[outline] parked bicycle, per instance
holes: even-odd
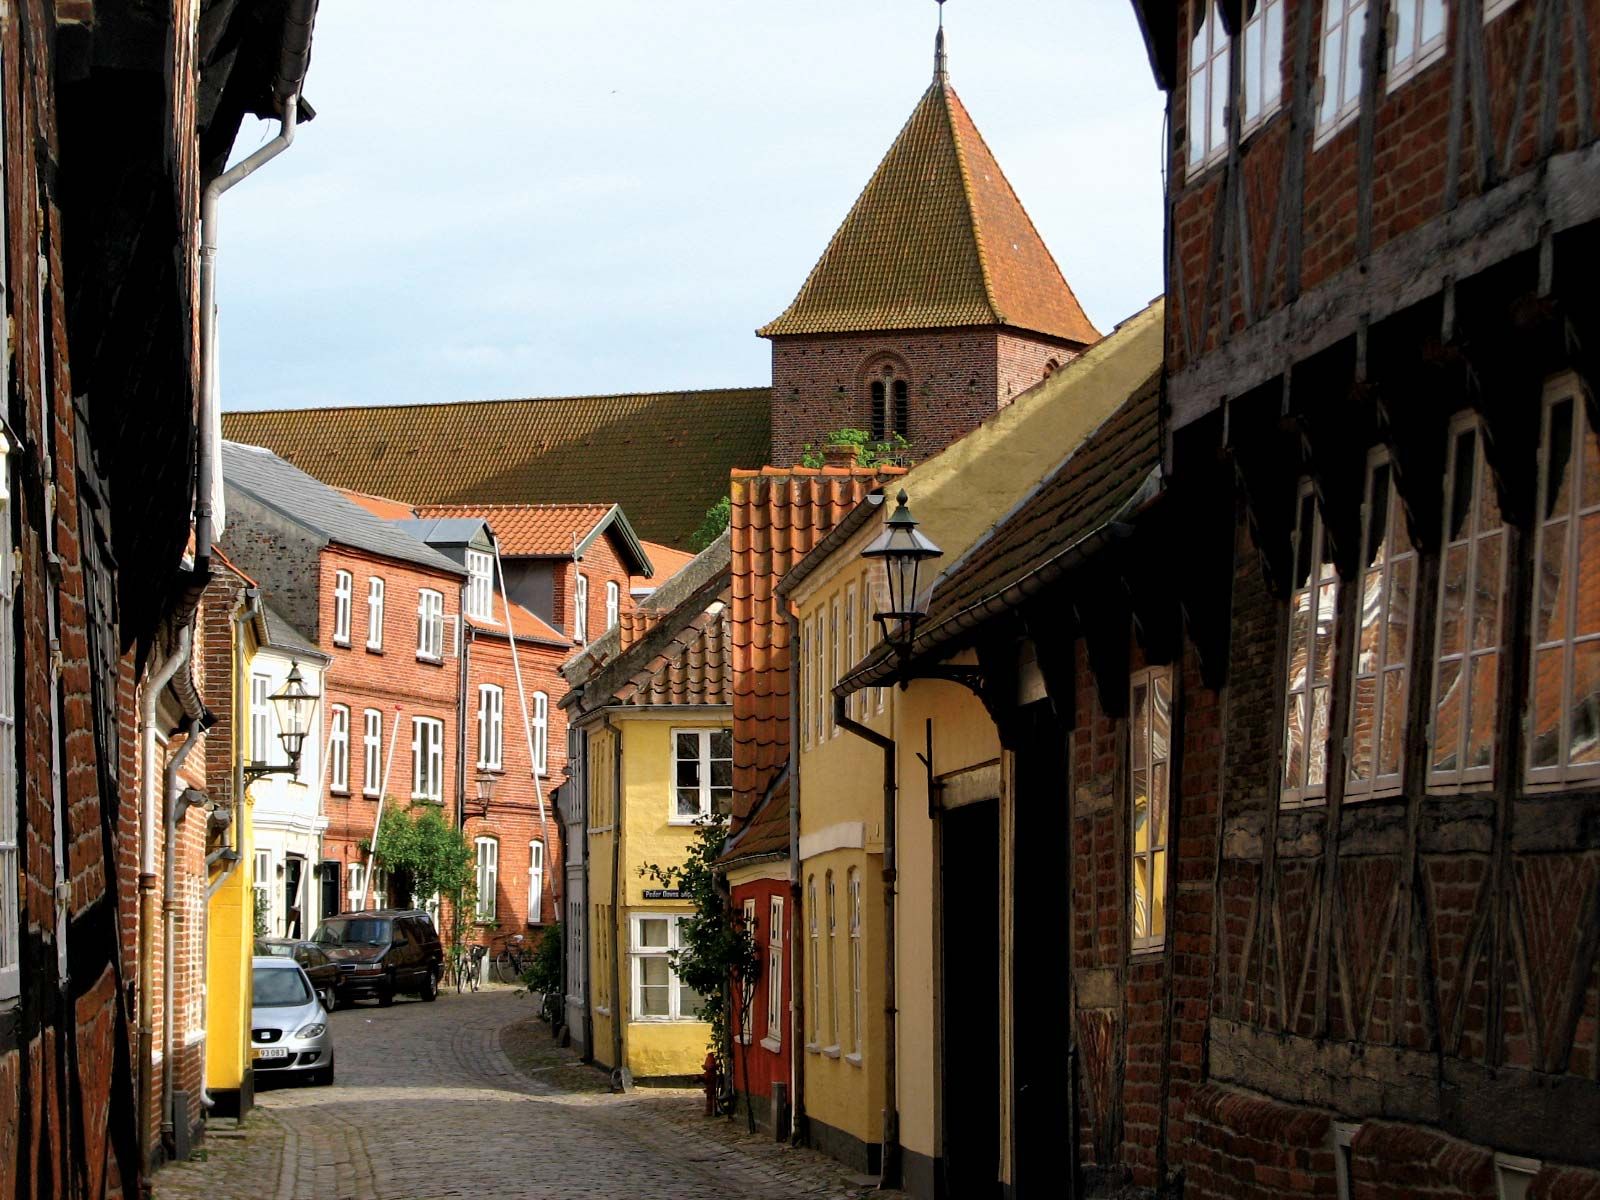
[[[533,965],[533,953],[527,948],[525,935],[519,933],[508,936],[494,960],[496,978],[502,983],[511,984],[520,982],[524,973]]]
[[[487,954],[487,947],[475,944],[467,947],[458,947],[453,959],[456,991],[459,993],[468,990],[475,992],[479,990],[482,973],[482,963]]]

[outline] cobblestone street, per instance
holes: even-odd
[[[683,1089],[644,1089],[627,1096],[610,1095],[602,1076],[556,1048],[543,1028],[531,1022],[531,1001],[508,988],[464,996],[443,993],[435,1004],[400,1001],[387,1011],[368,1004],[333,1014],[338,1079],[332,1087],[282,1084],[271,1078],[258,1094],[258,1106],[237,1131],[228,1128],[208,1134],[195,1161],[167,1166],[154,1179],[157,1200],[299,1200],[404,1200],[489,1194],[508,1197],[709,1200],[717,1198],[857,1197],[871,1191],[870,1183],[813,1151],[793,1149],[743,1132],[743,1122],[705,1121],[697,1094]]]

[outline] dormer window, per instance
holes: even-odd
[[[493,621],[493,588],[492,584],[493,570],[493,558],[491,554],[468,549],[465,558],[469,576],[466,597],[466,610],[469,617],[484,621]]]

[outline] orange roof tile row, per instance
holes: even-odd
[[[785,573],[818,543],[861,499],[888,479],[905,473],[901,468],[834,467],[781,469],[769,467],[754,471],[734,470],[731,479],[732,666],[734,678],[734,814],[746,818],[785,760],[788,751],[789,639],[788,621],[773,591]]]
[[[383,520],[412,520],[417,516],[416,510],[409,504],[386,497],[373,495],[348,488],[335,486],[335,490],[373,515]]]
[[[451,503],[418,505],[417,514],[425,518],[481,517],[492,526],[502,554],[511,557],[553,557],[571,555],[574,549],[612,510],[612,504],[497,504]]]
[[[551,626],[536,614],[519,604],[512,604],[510,608],[513,632],[519,642],[531,639],[567,646],[572,644],[571,639]],[[505,635],[505,605],[497,590],[493,595],[495,621],[486,621],[468,617],[468,623],[474,628],[485,633]]]
[[[641,706],[668,705],[728,705],[731,692],[731,660],[728,652],[729,590],[725,588],[715,603],[686,623],[668,645],[615,692],[615,699],[620,703]]]
[[[657,542],[641,539],[641,544],[655,569],[655,576],[649,579],[634,577],[631,581],[632,587],[658,587],[697,557],[694,552],[682,550]]]

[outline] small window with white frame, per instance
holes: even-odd
[[[546,775],[548,770],[549,720],[549,695],[542,691],[535,691],[532,696],[532,710],[531,719],[533,744],[534,770],[541,776]]]
[[[1364,506],[1363,550],[1352,686],[1345,795],[1349,798],[1398,794],[1401,790],[1418,557],[1406,533],[1403,510],[1387,450],[1379,448],[1369,458]]]
[[[269,698],[271,687],[270,675],[253,672],[250,687],[250,758],[257,763],[273,763],[278,758],[272,747],[282,745],[271,734],[273,719]]]
[[[330,710],[329,758],[329,787],[336,792],[349,792],[349,729],[350,709],[343,705],[331,705]]]
[[[1508,537],[1484,451],[1484,435],[1477,417],[1464,413],[1452,421],[1447,452],[1440,578],[1429,735],[1429,787],[1446,790],[1490,783],[1494,776],[1500,664],[1503,645],[1502,610],[1506,579]]]
[[[671,823],[687,823],[730,811],[732,792],[732,730],[727,728],[712,729],[674,729],[672,733],[674,750],[674,800]]]
[[[1230,38],[1222,23],[1217,0],[1202,0],[1190,8],[1197,21],[1190,34],[1187,133],[1189,171],[1194,172],[1220,160],[1226,155],[1230,86]]]
[[[845,653],[841,677],[850,671],[859,660],[857,636],[856,609],[857,611],[854,584],[846,588],[843,614]],[[847,715],[853,719],[857,717],[857,695],[852,692],[847,698]]]
[[[824,614],[820,612],[815,616],[812,643],[815,724],[814,733],[815,744],[820,746],[826,741],[829,711],[825,664],[827,660],[826,623]]]
[[[1497,1193],[1496,1200],[1527,1200],[1532,1185],[1542,1168],[1540,1160],[1500,1153],[1496,1153],[1494,1160]]]
[[[254,912],[259,923],[268,930],[267,936],[271,936],[275,931],[272,915],[272,895],[276,880],[274,858],[270,849],[257,849],[254,858],[254,874],[252,885]]]
[[[581,572],[577,572],[575,576],[574,595],[573,636],[574,641],[581,644],[588,641],[588,578]]]
[[[799,666],[799,694],[800,742],[803,748],[809,749],[812,741],[812,692],[813,686],[810,654],[811,624],[809,620],[801,621],[797,635],[798,644],[791,649]]]
[[[475,839],[475,868],[476,900],[475,915],[478,922],[487,923],[495,920],[497,909],[498,861],[498,840],[492,837],[480,836]]]
[[[1600,442],[1588,418],[1586,401],[1575,376],[1566,375],[1552,381],[1545,391],[1539,456],[1528,717],[1527,782],[1556,785],[1600,775]]]
[[[1134,952],[1158,948],[1164,945],[1170,781],[1172,682],[1171,669],[1162,665],[1135,672],[1130,681],[1129,735],[1130,839],[1130,945]]]
[[[542,841],[534,840],[529,842],[529,873],[527,915],[527,923],[534,925],[542,922],[542,900],[544,888],[544,854],[545,846]]]
[[[839,994],[840,976],[837,959],[837,904],[835,875],[830,869],[825,875],[827,951],[829,984],[828,991],[828,1051],[837,1055],[840,1043],[839,1018]]]
[[[753,1039],[752,1009],[756,982],[753,977],[741,978],[741,999],[738,1015],[738,1035],[741,1043],[748,1045]],[[743,930],[754,946],[758,929],[757,910],[757,899],[752,896],[744,899],[742,906]]]
[[[864,1012],[863,995],[863,924],[861,871],[857,868],[851,868],[848,875],[850,984],[851,990],[851,1039],[848,1057],[858,1063],[862,1056]]]
[[[363,794],[370,797],[378,796],[381,788],[382,752],[382,713],[375,709],[365,709],[364,713],[363,742]]]
[[[1369,0],[1325,0],[1323,14],[1318,110],[1315,143],[1320,145],[1355,117],[1360,108],[1362,77],[1362,48],[1366,30]]]
[[[20,883],[20,842],[17,817],[19,788],[15,686],[18,670],[14,627],[16,574],[13,564],[11,445],[8,438],[0,433],[0,1003],[20,996],[20,917],[18,907]]]
[[[361,862],[353,862],[348,865],[347,872],[347,902],[349,911],[358,911],[362,908],[365,874],[365,864]]]
[[[443,654],[443,593],[430,589],[418,589],[418,638],[416,658],[427,661],[441,661]]]
[[[368,632],[366,646],[368,650],[381,651],[383,646],[383,633],[385,602],[385,581],[380,577],[374,576],[369,578],[368,613]]]
[[[1284,671],[1284,703],[1280,804],[1289,805],[1321,802],[1326,793],[1329,731],[1339,580],[1311,484],[1305,480],[1299,489],[1297,519],[1292,542],[1292,588],[1289,606],[1289,633]]]
[[[820,1046],[820,1012],[821,1006],[820,945],[816,880],[814,874],[808,876],[805,900],[805,905],[809,943],[809,969],[808,973],[810,1000],[806,1013],[809,1035],[807,1042],[807,1050],[817,1050]]]
[[[493,623],[493,556],[486,552],[468,549],[465,554],[465,563],[469,574],[466,592],[466,610],[468,617],[481,621]]]
[[[1257,0],[1254,10],[1246,20],[1241,41],[1242,115],[1241,134],[1249,133],[1262,124],[1278,110],[1281,100],[1285,0]]]
[[[784,924],[784,898],[772,895],[769,899],[769,920],[767,934],[768,951],[766,977],[767,991],[766,1040],[774,1050],[781,1048],[783,1033],[783,989],[785,929]]]
[[[1387,29],[1388,39],[1388,72],[1387,86],[1390,91],[1403,84],[1444,55],[1446,48],[1447,0],[1390,0]]]
[[[443,723],[435,718],[413,718],[413,739],[412,743],[414,776],[413,799],[443,802]]]
[[[630,920],[632,930],[631,969],[633,1017],[636,1021],[700,1021],[705,999],[700,994],[680,980],[672,964],[672,954],[682,949],[680,934],[680,916],[665,914],[632,914]]]
[[[1336,1196],[1340,1200],[1352,1200],[1354,1176],[1353,1165],[1353,1141],[1359,1130],[1358,1125],[1335,1121],[1330,1128],[1329,1135],[1334,1160]]]
[[[615,580],[606,582],[606,631],[618,626],[620,619],[621,593],[620,585]]]
[[[347,647],[350,642],[353,577],[349,571],[339,570],[335,572],[333,641],[337,645]]]
[[[837,737],[840,733],[833,701],[833,692],[842,674],[841,664],[844,656],[840,604],[837,597],[829,604],[829,644],[827,668],[825,703],[828,715],[830,737]]]
[[[501,770],[503,763],[503,712],[504,702],[503,689],[496,685],[486,684],[479,686],[477,718],[478,732],[478,752],[477,767],[489,770]]]

